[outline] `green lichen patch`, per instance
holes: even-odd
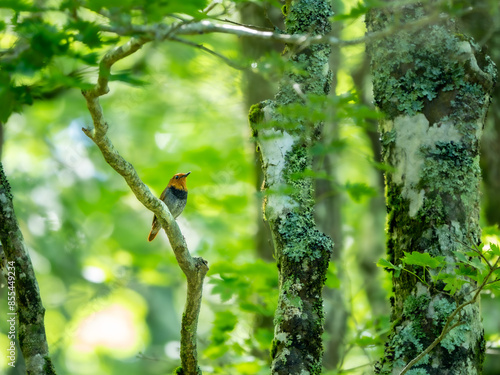
[[[484,92],[491,89],[494,74],[490,60],[473,48],[474,44],[456,32],[456,25],[451,21],[440,23],[410,31],[403,30],[390,37],[373,42],[369,47],[371,57],[375,99],[376,103],[391,119],[403,114],[410,116],[424,112],[431,125],[438,122],[452,112],[452,104],[457,101],[457,92],[467,85],[478,85],[481,89],[484,101]],[[394,15],[389,10],[372,13],[367,22],[369,29],[378,30],[385,28],[385,21],[391,21]],[[418,12],[407,12],[405,16],[407,22],[415,22],[420,16]]]
[[[422,177],[419,186],[426,191],[426,198],[423,208],[419,214],[421,219],[432,223],[435,227],[444,224],[450,225],[454,222],[462,223],[462,225],[467,225],[471,218],[471,213],[475,213],[479,204],[479,192],[480,170],[476,154],[462,143],[452,142],[443,143],[438,142],[433,150],[427,150],[427,154],[422,171]],[[477,216],[471,219],[478,220]]]
[[[331,30],[330,17],[334,15],[328,2],[324,1],[308,0],[302,0],[300,1],[292,1],[291,5],[288,9],[288,16],[285,21],[286,27],[286,31],[291,34],[304,34],[321,35],[328,34]]]

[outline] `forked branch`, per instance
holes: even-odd
[[[108,85],[111,67],[114,63],[138,50],[149,40],[145,38],[132,38],[129,42],[110,51],[101,60],[97,82],[93,89],[82,91],[93,121],[93,129],[83,128],[84,133],[98,146],[106,162],[123,177],[138,200],[156,215],[167,235],[178,263],[187,278],[187,293],[185,309],[183,314],[181,332],[181,358],[182,370],[184,374],[202,374],[197,364],[197,350],[196,339],[197,325],[201,304],[203,281],[208,269],[206,261],[201,258],[191,256],[184,238],[178,225],[165,204],[153,195],[147,186],[143,183],[133,166],[120,155],[107,135],[108,125],[104,117],[103,111],[99,101],[99,97],[109,92]]]

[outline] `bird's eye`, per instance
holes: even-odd
[[[178,177],[180,176],[175,176],[176,179],[180,178]]]

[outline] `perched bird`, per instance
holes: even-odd
[[[182,213],[187,201],[188,190],[186,186],[186,178],[191,172],[186,173],[179,173],[174,175],[170,180],[167,186],[159,198],[166,204],[174,218],[176,218]],[[148,241],[152,241],[160,230],[161,226],[157,219],[156,214],[153,219],[151,230],[148,237]]]

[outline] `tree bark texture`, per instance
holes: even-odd
[[[0,237],[7,264],[13,268],[13,279],[13,289],[17,307],[15,316],[9,314],[8,318],[15,317],[17,321],[19,345],[23,354],[26,366],[26,372],[30,375],[53,375],[55,371],[49,355],[44,323],[45,308],[43,307],[35,274],[28,251],[18,224],[13,205],[12,196],[7,178],[4,172],[2,163],[0,161]]]
[[[321,294],[333,244],[330,238],[316,228],[313,213],[313,180],[306,174],[312,167],[312,159],[309,150],[317,139],[320,124],[311,122],[304,116],[284,116],[283,111],[295,105],[304,106],[309,100],[309,94],[325,96],[329,91],[331,76],[328,65],[330,46],[319,44],[310,46],[288,46],[286,50],[295,67],[302,70],[304,74],[298,74],[296,69],[291,69],[285,73],[275,99],[262,102],[251,108],[249,118],[259,146],[264,173],[266,194],[263,213],[271,228],[279,274],[279,299],[275,319],[275,333],[271,353],[272,359],[271,374],[321,374],[322,354],[323,311]],[[288,1],[285,9],[287,34],[305,33],[315,35],[324,35],[331,30],[329,18],[332,14],[329,2],[321,0]]]
[[[416,28],[411,27],[411,22],[422,22],[430,14],[436,15],[438,11],[426,8],[420,3],[372,10],[367,17],[368,32],[374,32],[393,27],[396,31],[388,37],[372,41],[367,47],[371,58],[375,103],[387,116],[380,124],[383,160],[395,169],[386,173],[386,190],[388,217],[388,231],[387,248],[389,260],[398,266],[405,252],[426,252],[433,256],[445,256],[449,267],[441,272],[453,273],[453,263],[458,261],[453,253],[480,244],[479,207],[479,143],[496,76],[495,66],[472,40],[459,32],[453,20],[443,16],[439,22],[429,22]],[[386,347],[385,358],[375,367],[378,374],[399,374],[405,366],[439,336],[447,318],[460,304],[471,299],[474,285],[467,283],[452,297],[443,292],[444,283],[432,283],[421,267],[415,267],[412,271],[431,284],[429,288],[405,270],[393,280],[392,316],[393,328]],[[459,318],[463,324],[455,328],[427,355],[410,370],[416,374],[481,374],[485,345],[478,302],[465,307]]]

